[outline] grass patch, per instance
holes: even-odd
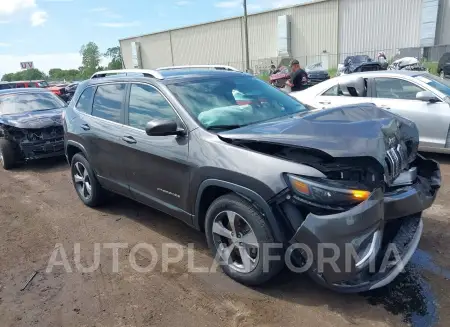
[[[331,78],[335,77],[337,73],[337,68],[330,68],[328,71],[329,74]]]

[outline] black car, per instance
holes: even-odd
[[[0,90],[7,90],[13,88],[11,84],[8,82],[0,82]]]
[[[65,87],[64,89],[65,91],[63,95],[61,95],[61,97],[64,101],[69,102],[72,98],[75,93],[78,86],[80,82],[73,82],[66,86]]]
[[[450,52],[444,54],[439,61],[437,71],[441,78],[450,78]]]
[[[345,59],[341,69],[338,73],[338,75],[345,74],[350,74],[360,72],[375,71],[384,70],[383,66],[379,62],[373,61],[373,59],[366,55],[358,55],[354,56],[349,56]]]
[[[308,85],[312,86],[327,80],[331,78],[330,77],[328,70],[324,69],[323,66],[321,62],[315,64],[313,64],[306,67],[305,70],[308,76]]]
[[[305,268],[316,281],[334,290],[345,292],[356,292],[381,287],[391,282],[401,271],[417,247],[423,228],[421,212],[432,205],[441,182],[439,164],[418,154],[419,133],[412,122],[369,104],[313,112],[295,99],[253,76],[237,72],[205,70],[187,70],[143,71],[144,76],[135,75],[103,77],[106,73],[80,84],[64,118],[66,156],[70,164],[73,183],[79,199],[92,208],[103,202],[106,190],[118,193],[177,217],[189,225],[205,233],[208,244],[227,275],[242,283],[252,285],[264,283],[280,271],[286,262],[290,267]],[[330,244],[343,255],[334,257],[328,250],[325,256],[336,259],[333,265],[325,265],[324,249]],[[398,256],[386,266],[381,265],[392,244],[396,245]],[[251,101],[239,104],[232,94],[238,94]],[[350,244],[357,256],[348,258]]]
[[[27,160],[37,159],[64,155],[64,132],[62,124],[62,112],[65,106],[64,102],[51,92],[44,89],[26,88],[28,89],[13,89],[0,91],[0,161],[4,169],[10,169],[20,162]]]

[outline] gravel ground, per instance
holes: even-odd
[[[182,222],[121,197],[114,197],[110,204],[100,209],[88,209],[78,200],[70,180],[69,170],[64,160],[48,160],[31,163],[12,171],[0,171],[0,309],[0,326],[165,326],[268,326],[450,326],[449,276],[450,264],[448,246],[450,239],[450,183],[450,156],[434,156],[441,164],[444,186],[435,205],[425,213],[425,227],[420,246],[406,272],[388,287],[362,295],[348,295],[336,294],[312,283],[307,276],[285,272],[265,287],[250,288],[237,284],[221,273],[188,273],[187,245],[192,244],[191,253],[196,266],[211,266],[212,260],[202,234],[185,226]],[[138,272],[131,268],[130,257],[136,258],[136,263],[143,268],[151,263],[152,257],[149,252],[141,249],[131,257],[130,252],[135,245],[142,242],[151,244],[160,256],[164,250],[163,243],[178,243],[185,254],[180,262],[171,264],[165,269],[159,261],[152,272]],[[68,272],[58,265],[46,273],[48,263],[57,243],[65,252],[72,272]],[[83,272],[76,267],[76,261],[87,267],[93,262],[95,243],[101,243],[99,268],[92,272]],[[112,251],[103,247],[104,243],[122,242],[128,246],[118,252],[118,271],[114,272]],[[75,260],[76,254],[75,243],[80,244],[80,260]],[[24,290],[27,281],[34,273],[38,272]]]

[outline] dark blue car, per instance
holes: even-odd
[[[66,104],[59,98],[49,91],[43,89],[29,88],[27,89],[12,89],[0,91],[0,161],[4,169],[11,169],[20,162],[27,160],[44,158],[55,156],[60,156],[64,154],[64,133],[62,125],[62,112]]]

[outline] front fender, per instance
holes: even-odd
[[[255,204],[261,211],[268,223],[272,231],[275,241],[285,243],[286,238],[280,226],[280,225],[266,200],[261,195],[250,189],[241,185],[217,179],[207,179],[201,183],[199,188],[198,188],[195,205],[195,214],[193,220],[194,226],[199,229],[201,229],[201,221],[199,216],[200,202],[204,191],[210,186],[216,186],[228,189],[249,200]]]

